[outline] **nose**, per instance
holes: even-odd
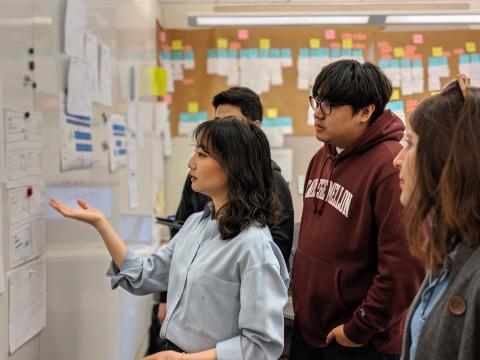
[[[189,160],[187,164],[187,165],[190,170],[194,170],[195,166],[195,162],[194,157],[195,154],[193,154],[191,158]]]
[[[402,149],[397,155],[394,159],[393,161],[393,165],[396,169],[400,170],[403,162],[404,156],[404,148],[402,148]]]
[[[325,117],[325,116],[322,111],[319,105],[314,112],[314,117],[317,118],[324,119]]]

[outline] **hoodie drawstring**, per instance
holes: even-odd
[[[333,171],[336,164],[336,157],[334,157],[329,154],[327,154],[327,156],[324,161],[320,172],[319,179],[317,185],[315,189],[314,198],[314,212],[320,214],[322,214],[324,208],[327,201],[328,192],[330,187],[330,181],[332,177]],[[317,196],[318,188],[319,188],[322,177],[323,171],[325,167],[327,162],[329,159],[333,159],[333,163],[332,168],[328,177],[327,187],[326,190],[325,195],[320,206],[319,208],[318,206],[318,200]]]

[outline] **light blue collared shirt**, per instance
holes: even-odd
[[[427,283],[420,296],[420,299],[413,313],[410,321],[411,343],[409,358],[411,360],[415,360],[415,355],[419,339],[426,321],[430,315],[435,306],[440,300],[446,289],[448,284],[451,266],[446,259],[443,265],[444,270],[441,275],[434,277],[430,271],[427,275]],[[458,249],[459,242],[452,251],[448,255],[451,260],[453,260]]]
[[[144,259],[128,251],[120,271],[113,263],[106,274],[111,277],[112,288],[119,286],[134,294],[140,295],[168,290],[167,305],[167,315],[161,330],[160,336],[169,340],[187,352],[198,352],[216,347],[218,360],[253,359],[278,359],[283,349],[283,308],[287,301],[288,273],[281,251],[273,242],[268,228],[251,224],[232,240],[221,240],[217,221],[211,218],[211,209],[207,207],[206,212],[191,214],[182,228],[166,247]]]

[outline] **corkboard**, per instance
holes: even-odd
[[[357,43],[363,43],[366,48],[362,51],[365,55],[374,42],[374,34],[379,31],[379,27],[356,26],[347,28],[337,27],[313,27],[271,28],[248,28],[249,36],[247,40],[239,40],[238,33],[238,28],[225,28],[190,30],[159,30],[158,40],[160,49],[170,47],[172,40],[181,39],[184,46],[190,46],[194,49],[195,63],[195,68],[184,72],[185,81],[175,81],[175,88],[170,106],[170,119],[173,135],[177,135],[179,114],[187,111],[187,103],[193,101],[199,103],[199,111],[207,111],[210,119],[215,115],[211,103],[212,99],[215,94],[228,88],[226,77],[206,74],[207,49],[216,48],[217,38],[227,38],[230,42],[237,42],[241,44],[241,48],[258,48],[260,40],[264,38],[270,39],[270,48],[291,48],[293,66],[283,69],[283,85],[270,87],[270,91],[262,94],[261,98],[264,109],[271,107],[277,108],[279,116],[292,116],[295,135],[314,135],[313,127],[306,123],[307,116],[309,91],[297,90],[297,70],[296,66],[299,48],[308,48],[311,37],[320,39],[321,47],[330,47],[332,42],[342,43],[342,34],[365,34],[365,40],[352,42]],[[334,29],[336,35],[335,40],[325,40],[325,33],[326,29]],[[165,33],[163,43],[160,35],[161,31]]]
[[[450,76],[441,79],[441,86],[444,86],[448,81],[459,73],[459,53],[463,53],[467,54],[466,43],[469,42],[475,43],[478,54],[480,47],[480,30],[450,30],[448,31],[392,32],[378,32],[375,36],[376,40],[375,53],[376,62],[379,63],[380,59],[396,58],[393,53],[393,48],[407,48],[407,46],[415,46],[414,59],[422,60],[424,73],[424,92],[421,94],[416,94],[400,97],[407,106],[408,100],[414,99],[419,102],[424,98],[431,96],[432,92],[428,90],[428,61],[430,56],[433,56],[432,47],[441,47],[443,55],[448,58],[448,64],[450,71]],[[392,48],[391,52],[382,51],[382,42],[387,44]],[[405,107],[406,115],[409,116],[414,109],[413,107]],[[422,44],[416,44],[419,34],[422,38]]]

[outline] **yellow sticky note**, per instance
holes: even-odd
[[[260,38],[259,45],[260,49],[270,49],[270,39],[262,38],[261,40]]]
[[[465,44],[465,48],[468,53],[476,52],[476,43],[474,42],[466,42]]]
[[[172,50],[182,50],[183,44],[182,40],[178,39],[174,39],[176,40],[172,40],[171,46]]]
[[[267,111],[267,118],[271,119],[279,117],[278,116],[278,112],[277,108],[268,108]]]
[[[227,49],[228,47],[228,39],[224,38],[218,38],[217,41],[217,48],[223,49]]]
[[[392,93],[390,100],[392,101],[401,99],[400,98],[400,94],[398,89],[394,89],[392,92]]]
[[[150,67],[149,72],[150,70],[150,91],[151,95],[156,96],[165,96],[167,92],[167,73],[164,68],[156,67]]]
[[[310,48],[320,48],[320,39],[316,38],[312,38],[309,40]]]
[[[190,113],[194,113],[198,112],[199,106],[197,102],[188,102],[188,112]]]
[[[342,47],[344,48],[351,49],[353,45],[353,40],[351,39],[343,39],[342,42]]]
[[[434,91],[429,94],[432,96],[434,96],[440,94],[440,91]]]
[[[432,55],[437,57],[441,57],[443,54],[443,48],[441,47],[432,47]]]
[[[402,47],[396,47],[393,49],[393,53],[394,57],[399,58],[404,57],[405,55],[405,49]]]

